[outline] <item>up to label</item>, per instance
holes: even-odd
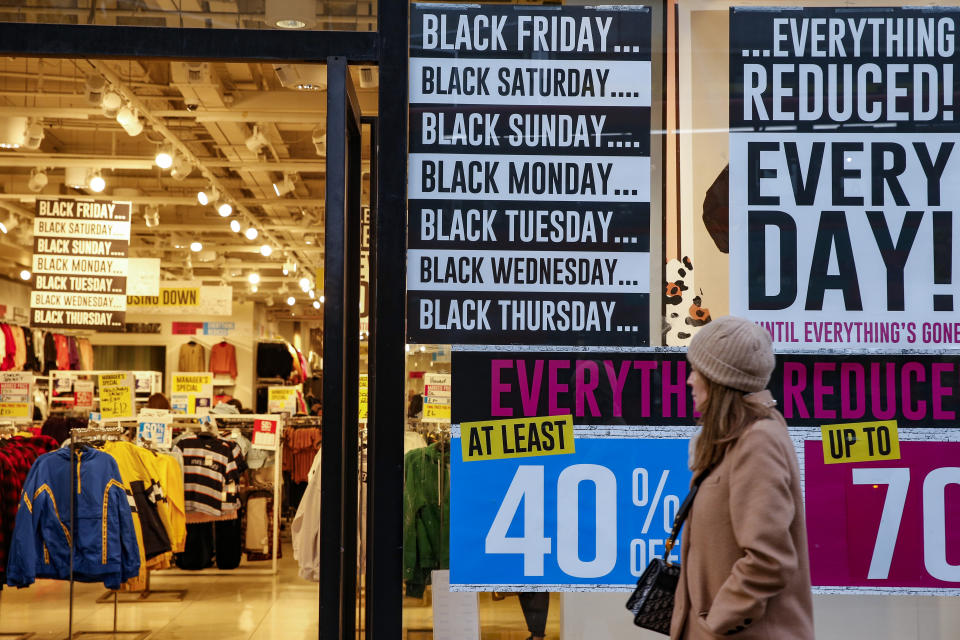
[[[899,445],[897,425],[896,421],[878,421],[857,423],[826,425],[821,426],[825,464],[848,463],[882,460],[896,460],[901,458]]]
[[[471,461],[542,456],[574,453],[573,415],[517,418],[461,423],[461,437],[463,461]]]

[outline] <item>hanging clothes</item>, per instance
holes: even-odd
[[[178,367],[178,371],[183,372],[201,372],[205,371],[206,351],[204,346],[192,340],[180,346],[179,350]]]
[[[95,370],[94,353],[92,345],[89,339],[85,338],[81,338],[77,340],[77,344],[79,351],[80,365],[79,363],[80,370],[89,371]]]
[[[14,370],[17,357],[17,353],[16,344],[11,326],[3,323],[0,327],[4,338],[5,352],[2,361],[0,361],[0,370],[5,371]]]
[[[11,330],[14,342],[16,352],[14,358],[14,370],[19,371],[25,370],[27,359],[27,353],[25,337],[23,328],[16,325],[12,325]]]
[[[307,483],[310,469],[321,444],[321,432],[319,428],[314,427],[292,428],[284,430],[283,435],[284,441],[282,470],[290,473],[292,482],[297,483]]]
[[[67,336],[67,344],[69,363],[69,368],[72,370],[80,370],[80,356],[77,339],[72,336]]]
[[[55,338],[53,333],[46,332],[44,335],[42,343],[43,345],[43,353],[42,357],[43,365],[43,370],[45,374],[57,369],[57,360],[58,352]]]
[[[422,597],[425,587],[429,583],[431,570],[449,568],[449,452],[443,450],[448,445],[438,442],[427,447],[410,451],[404,457],[404,479],[403,577],[406,582],[406,595],[412,597]],[[442,472],[443,495],[441,500],[440,491],[441,468]]]
[[[257,346],[257,376],[263,378],[289,378],[293,369],[293,359],[286,344],[281,342],[260,342]]]
[[[22,331],[24,339],[24,347],[26,360],[24,370],[35,372],[40,371],[41,367],[37,357],[35,341],[35,331],[27,329]]]
[[[70,357],[68,341],[66,336],[61,334],[53,334],[56,352],[56,370],[70,370]]]
[[[299,575],[305,579],[318,582],[320,577],[320,502],[321,495],[320,488],[321,479],[319,469],[322,463],[322,451],[318,451],[311,467],[310,478],[308,485],[299,505],[291,527],[293,552],[299,567]]]
[[[209,369],[213,374],[228,374],[232,378],[236,379],[237,375],[236,351],[233,345],[225,341],[222,341],[211,348]]]
[[[32,467],[24,485],[17,515],[7,570],[7,585],[21,587],[28,586],[38,578],[69,579],[71,546],[73,550],[73,579],[79,582],[103,582],[108,589],[118,589],[122,583],[138,575],[140,568],[139,550],[133,523],[132,497],[124,490],[118,466],[112,456],[88,447],[80,447],[71,471],[71,449],[63,448],[40,456]],[[75,497],[77,527],[70,527],[70,506]],[[77,495],[72,497],[70,477],[73,473]]]
[[[238,506],[238,488],[240,476],[246,468],[238,444],[206,434],[198,435],[181,439],[173,445],[182,453],[184,466],[185,511],[188,522],[232,518],[236,517]]]

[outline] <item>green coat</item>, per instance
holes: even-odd
[[[426,585],[430,583],[430,572],[435,569],[445,569],[449,567],[449,484],[449,443],[442,444],[445,453],[441,454],[441,443],[435,443],[427,447],[412,450],[404,456],[404,522],[403,545],[403,569],[407,595],[411,597],[422,597]],[[438,466],[443,455],[443,497],[441,506],[439,498],[439,478]]]

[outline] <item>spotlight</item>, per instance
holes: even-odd
[[[255,125],[252,134],[245,139],[245,144],[249,151],[258,156],[264,147],[268,146],[269,142],[262,132],[259,125]]]
[[[41,192],[48,184],[48,176],[43,168],[37,168],[32,170],[27,185],[30,190],[35,193]]]
[[[324,303],[325,302],[325,298],[322,294],[318,299],[320,303]]]
[[[130,137],[136,137],[142,132],[144,127],[143,122],[140,118],[138,112],[127,104],[119,110],[116,117],[117,121]]]
[[[314,0],[267,0],[265,6],[265,13],[266,21],[269,25],[285,29],[303,29],[313,24],[316,20],[316,4]]]
[[[258,286],[256,285],[251,285],[250,287],[250,291],[253,293],[257,293],[258,291]]]
[[[235,219],[230,221],[230,228],[232,232],[236,233],[240,233],[241,227],[240,222]]]
[[[260,247],[260,252],[263,257],[268,257],[272,254],[273,250],[271,246],[267,244],[265,244]]]
[[[217,205],[217,209],[218,213],[221,217],[229,217],[233,212],[233,208],[231,204],[227,202],[222,202]]]
[[[308,295],[310,299],[314,299],[315,297],[315,291],[314,289],[310,289],[308,292]]]
[[[245,232],[245,237],[249,240],[253,241],[258,237],[259,233],[257,229],[253,227],[249,227]]]
[[[255,285],[260,283],[260,276],[258,272],[254,271],[249,274],[248,280],[251,284]]]
[[[104,191],[106,184],[100,170],[93,170],[89,175],[87,185],[92,192],[99,193]]]
[[[26,117],[15,116],[13,117],[4,117],[0,118],[0,148],[7,149],[17,149],[24,145],[27,136],[28,120]]]
[[[317,155],[323,156],[325,151],[326,137],[326,127],[322,124],[317,124],[312,131],[312,139]]]
[[[219,199],[219,191],[211,185],[197,193],[197,199],[200,204],[205,206]]]
[[[65,173],[64,184],[68,187],[79,189],[84,189],[87,185],[89,168],[79,166],[71,166],[65,168]]]
[[[302,290],[306,292],[311,288],[309,279],[306,277],[302,277],[299,281],[299,285]]]
[[[25,269],[20,271],[20,275],[19,273],[21,279],[25,281],[29,281],[31,279],[32,275],[30,271]]]
[[[85,87],[86,91],[86,96],[88,103],[92,106],[101,106],[106,88],[106,81],[102,76],[95,74],[91,74],[86,77]]]
[[[144,215],[144,219],[145,223],[148,228],[153,228],[159,225],[159,211],[158,207],[154,206],[147,206]]]
[[[165,170],[170,168],[173,164],[173,151],[171,147],[166,145],[159,149],[155,157],[155,164],[160,168]]]
[[[194,241],[190,244],[190,248],[192,252],[197,253],[201,251],[202,251],[203,247],[202,243],[198,241]]]
[[[268,306],[273,306],[274,302],[274,298],[272,296],[268,296],[265,301],[265,305]]]
[[[123,106],[123,98],[117,93],[113,91],[109,91],[104,94],[100,104],[101,109],[104,115],[109,118],[115,118]]]
[[[294,296],[289,296],[286,301],[288,305],[293,306],[296,302],[296,300]]]
[[[38,150],[45,135],[45,131],[41,123],[37,121],[33,121],[26,129],[25,139],[22,147],[29,150]]]
[[[425,346],[421,345],[419,349],[421,353],[422,352],[425,352]]]
[[[184,156],[177,153],[174,157],[170,175],[176,180],[182,180],[188,177],[193,170],[193,167],[189,160]]]
[[[320,309],[321,306],[319,301],[315,300],[314,301],[312,304],[313,304],[313,308],[316,309]]]
[[[18,226],[19,220],[11,213],[6,220],[0,223],[0,229],[4,234],[8,233]]]
[[[293,176],[289,174],[285,174],[282,181],[277,183],[273,183],[273,187],[275,192],[278,197],[282,197],[294,191],[295,187],[295,184]]]

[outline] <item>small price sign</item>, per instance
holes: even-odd
[[[76,409],[81,410],[91,410],[94,406],[94,383],[90,380],[77,380],[74,384],[74,404]]]
[[[253,448],[269,450],[276,450],[278,443],[278,430],[279,420],[275,419],[255,419],[254,424],[252,443]]]
[[[295,415],[297,411],[297,394],[300,389],[297,385],[293,387],[268,387],[268,413],[279,413],[288,412]]]
[[[135,416],[134,388],[134,380],[131,373],[117,373],[113,374],[99,374],[100,415],[102,420],[130,419]]]
[[[368,418],[368,374],[361,374],[359,382],[359,422],[366,422]]]
[[[138,421],[138,437],[142,440],[151,443],[154,447],[162,449],[168,449],[172,448],[172,425],[173,419],[168,412],[160,410],[152,411],[145,410],[141,412]]]
[[[19,420],[31,420],[33,416],[33,389],[34,377],[32,373],[14,372],[0,373],[0,418]]]
[[[847,464],[825,464],[823,447],[830,444],[809,439],[805,444],[805,501],[811,563],[811,575],[814,586],[839,587],[959,588],[960,581],[960,442],[899,441],[900,458],[896,460],[876,460]]]

